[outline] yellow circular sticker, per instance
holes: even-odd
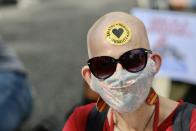
[[[129,27],[122,23],[115,23],[109,26],[108,27],[106,30],[105,34],[106,38],[111,44],[116,45],[123,45],[127,43],[131,38],[131,29]]]

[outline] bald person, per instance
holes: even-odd
[[[88,32],[87,39],[88,54],[89,58],[87,64],[83,67],[81,72],[84,79],[89,84],[91,89],[96,92],[101,96],[97,102],[76,108],[64,126],[63,131],[190,131],[196,131],[196,110],[194,105],[181,101],[177,102],[157,95],[153,89],[152,84],[155,74],[159,71],[161,64],[161,55],[151,51],[145,27],[143,23],[138,18],[122,12],[112,12],[103,16],[95,22]]]

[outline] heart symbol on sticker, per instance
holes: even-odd
[[[121,38],[119,37],[123,34],[124,30],[121,28],[117,29],[113,29],[112,31],[115,36],[119,38]]]

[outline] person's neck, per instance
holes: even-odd
[[[121,130],[126,131],[127,128],[129,130],[127,131],[133,130],[142,131],[147,127],[150,125],[147,125],[150,120],[151,122],[151,118],[154,111],[155,106],[153,105],[148,105],[145,103],[139,107],[136,111],[132,112],[123,113],[119,113],[113,110],[112,110],[114,117],[115,121],[118,121],[118,125]]]

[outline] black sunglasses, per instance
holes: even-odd
[[[99,79],[106,79],[111,76],[115,72],[117,64],[118,63],[120,63],[124,69],[125,69],[129,72],[135,73],[140,71],[144,69],[147,63],[148,55],[149,52],[151,55],[152,51],[150,50],[149,50],[142,48],[138,48],[126,52],[119,57],[119,59],[116,59],[112,57],[108,56],[101,56],[92,58],[88,60],[88,65],[93,75]]]

